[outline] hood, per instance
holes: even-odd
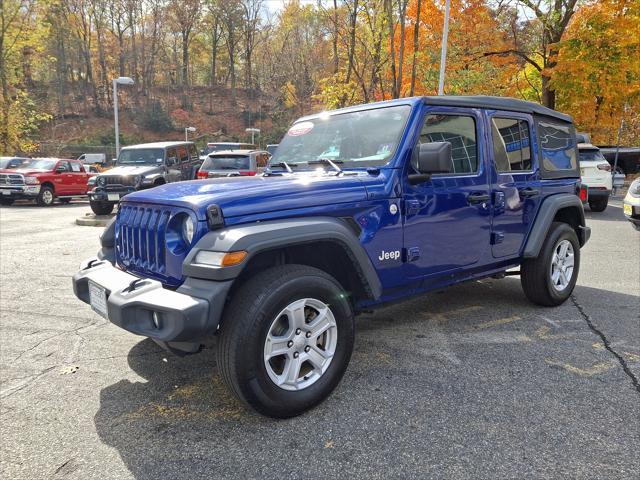
[[[106,171],[101,173],[100,175],[115,175],[119,176],[138,175],[147,175],[151,173],[155,173],[163,169],[163,165],[146,165],[136,166],[132,165],[130,166],[117,166]]]
[[[190,208],[196,212],[200,220],[206,220],[206,207],[214,203],[221,208],[225,218],[294,209],[318,207],[338,204],[361,202],[368,199],[367,187],[384,184],[384,175],[371,175],[365,172],[359,172],[354,175],[341,175],[307,172],[302,172],[288,175],[232,177],[190,181],[163,185],[152,189],[134,192],[126,196],[123,202],[133,202],[175,205]]]
[[[7,174],[13,174],[30,175],[43,174],[47,174],[52,172],[51,170],[33,169],[0,169],[0,173]]]

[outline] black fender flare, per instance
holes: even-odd
[[[590,236],[590,229],[586,227],[585,220],[584,209],[582,203],[577,195],[569,194],[555,194],[543,200],[536,217],[532,228],[526,241],[523,253],[523,258],[535,258],[538,256],[548,232],[557,212],[563,209],[568,208],[575,209],[578,219],[578,227],[576,231],[581,248],[587,242]]]
[[[220,281],[237,278],[251,258],[261,252],[289,246],[312,243],[320,241],[332,242],[344,249],[360,278],[367,293],[374,299],[380,298],[382,291],[381,282],[368,256],[355,233],[344,221],[330,217],[314,217],[277,220],[252,223],[244,225],[232,226],[209,232],[196,243],[183,262],[183,276]],[[195,263],[196,255],[202,250],[221,252],[242,251],[248,252],[248,256],[241,264],[230,267],[219,268]]]

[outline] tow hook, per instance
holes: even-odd
[[[128,293],[132,292],[141,284],[145,283],[145,279],[139,278],[134,280],[122,291]]]

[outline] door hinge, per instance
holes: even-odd
[[[411,247],[409,248],[405,248],[406,252],[405,259],[406,257],[406,262],[411,262],[416,260],[420,258],[420,251],[419,247]]]
[[[504,238],[504,233],[502,232],[492,232],[491,235],[491,244],[493,245],[498,244],[503,242]]]
[[[404,204],[405,210],[405,215],[414,215],[418,213],[420,209],[420,202],[417,200],[405,200]]]

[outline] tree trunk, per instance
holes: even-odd
[[[393,10],[392,0],[385,0],[384,4],[387,14],[387,18],[390,47],[391,63],[392,89],[391,93],[393,98],[398,98],[399,95],[396,86],[397,86],[396,65],[395,40],[395,24]]]

